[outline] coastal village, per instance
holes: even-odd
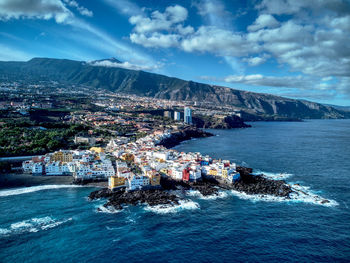
[[[23,162],[22,167],[24,172],[42,176],[52,176],[69,175],[73,176],[75,182],[81,182],[95,180],[108,180],[108,188],[111,190],[122,188],[129,190],[150,189],[155,189],[160,188],[160,183],[161,177],[170,178],[177,181],[192,182],[200,181],[204,177],[211,177],[226,183],[232,183],[239,180],[240,175],[236,170],[236,164],[226,160],[216,160],[208,156],[204,156],[200,153],[184,153],[162,146],[162,142],[172,137],[174,130],[170,129],[157,130],[149,134],[134,141],[130,141],[125,137],[116,137],[110,140],[106,147],[92,147],[87,150],[61,150],[41,156],[37,156],[29,160]],[[192,110],[188,107],[184,107],[184,123],[188,125],[192,125]],[[173,118],[179,122],[180,113],[175,111]]]

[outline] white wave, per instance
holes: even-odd
[[[189,196],[197,197],[201,197],[203,195],[197,190],[188,190],[187,192],[186,190],[186,195]]]
[[[261,171],[258,170],[253,174],[258,175],[263,174],[264,176],[265,177],[269,179],[278,180],[284,180],[292,176],[293,176],[293,174],[287,173],[276,173]]]
[[[180,200],[179,203],[179,205],[161,205],[151,206],[147,205],[144,209],[147,211],[148,211],[160,214],[175,213],[176,213],[183,210],[193,210],[198,209],[200,208],[199,204],[191,200]]]
[[[297,185],[290,185],[292,189],[295,193],[290,193],[289,198],[263,194],[253,194],[255,195],[248,194],[234,190],[231,190],[231,193],[241,199],[250,200],[254,202],[258,201],[273,202],[287,202],[302,203],[306,203],[320,205],[330,207],[336,206],[339,204],[334,200],[326,199],[316,194],[309,190],[310,187],[303,186]]]
[[[221,198],[227,198],[229,196],[227,192],[225,191],[219,191],[217,192],[219,193],[206,196],[202,195],[198,190],[188,190],[187,192],[186,190],[186,195],[189,196],[197,197],[201,199],[208,200],[213,200]]]
[[[112,206],[104,207],[103,205],[99,205],[101,206],[98,206],[96,211],[102,213],[106,213],[113,214],[121,212],[121,210],[116,209]]]
[[[20,188],[13,189],[0,191],[0,197],[4,197],[8,196],[24,194],[39,191],[44,190],[48,190],[66,188],[72,188],[81,187],[83,186],[75,185],[43,185],[41,186],[36,186]]]
[[[40,218],[34,218],[14,223],[13,223],[7,228],[0,228],[0,236],[6,236],[14,234],[21,234],[31,232],[31,233],[40,231],[41,230],[45,230],[56,227],[62,224],[72,220],[72,218],[70,218],[63,220],[59,221],[52,218],[48,216]]]

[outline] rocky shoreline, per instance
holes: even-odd
[[[139,190],[133,191],[127,191],[124,189],[120,189],[116,191],[110,191],[109,189],[105,188],[90,193],[89,200],[104,198],[109,200],[103,205],[106,209],[111,207],[117,210],[121,210],[124,205],[130,205],[147,204],[151,206],[162,205],[171,205],[169,206],[179,205],[180,197],[171,193],[170,190],[183,190],[181,191],[197,190],[201,195],[206,196],[218,195],[220,189],[234,190],[251,195],[261,194],[264,195],[270,195],[280,197],[289,198],[289,194],[293,193],[293,191],[289,185],[287,185],[285,181],[268,179],[260,175],[251,175],[252,169],[244,167],[238,167],[237,169],[241,175],[241,179],[233,184],[225,184],[214,179],[204,179],[198,182],[188,182],[178,181],[168,178],[163,177],[161,180],[162,189]]]
[[[189,140],[195,138],[204,138],[214,136],[213,134],[197,128],[192,127],[188,127],[180,131],[171,133],[171,136],[162,140],[156,145],[161,145],[167,148],[171,148],[179,144],[183,141]]]

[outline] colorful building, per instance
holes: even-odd
[[[112,190],[119,188],[124,187],[126,186],[125,181],[126,183],[126,178],[114,176],[112,176],[108,178],[108,187],[111,191]]]
[[[51,162],[58,162],[56,161],[63,162],[72,162],[73,160],[73,156],[71,152],[69,151],[61,151],[63,150],[55,152],[51,155]]]

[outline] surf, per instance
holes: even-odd
[[[18,195],[30,193],[45,190],[50,190],[66,188],[76,188],[81,187],[83,186],[73,185],[42,185],[40,186],[35,186],[29,187],[19,188],[8,190],[4,190],[0,191],[0,197],[4,197],[9,196]]]

